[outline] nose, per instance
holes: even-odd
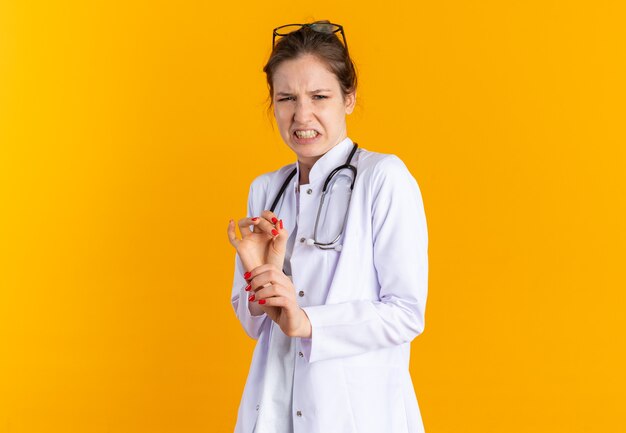
[[[306,125],[310,121],[314,114],[312,102],[307,100],[307,98],[298,98],[296,101],[294,113],[294,122],[298,124]]]

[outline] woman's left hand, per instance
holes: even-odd
[[[251,288],[250,292],[254,297],[252,301],[259,305],[273,321],[277,323],[285,335],[293,337],[311,338],[311,324],[306,314],[296,301],[296,291],[290,278],[273,264],[265,264],[253,269],[249,281]]]

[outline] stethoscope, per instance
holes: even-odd
[[[313,238],[306,239],[306,245],[314,245],[319,248],[324,250],[333,249],[337,251],[341,251],[342,245],[337,243],[342,236],[347,218],[348,209],[357,173],[356,167],[351,165],[351,161],[359,145],[355,142],[352,150],[347,159],[345,164],[337,167],[329,174],[324,183],[315,223]],[[334,176],[340,171],[346,169],[352,170],[353,176],[350,187],[350,195],[340,232],[334,240],[328,243],[317,242],[317,232],[320,215],[326,195],[328,186]],[[272,204],[270,211],[273,213],[277,205],[284,192],[297,172],[297,168],[294,168],[283,183]]]

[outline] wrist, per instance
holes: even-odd
[[[276,258],[269,258],[267,264],[269,264],[273,265],[278,269],[282,271],[284,264],[284,258],[280,259]]]
[[[239,253],[238,253],[242,263],[245,272],[249,272],[255,268],[260,266],[264,264],[263,263],[252,257],[245,254]]]
[[[304,309],[300,308],[300,312],[302,316],[300,329],[297,335],[301,338],[311,338],[312,334],[312,326],[310,321]]]

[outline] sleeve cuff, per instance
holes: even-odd
[[[310,362],[311,349],[312,345],[312,337],[310,338],[300,338],[300,348],[303,354],[305,359],[309,362]]]
[[[308,362],[312,362],[316,360],[313,350],[314,339],[318,341],[320,334],[320,326],[317,314],[320,306],[310,306],[306,307],[302,307],[306,314],[308,318],[311,325],[311,337],[307,338],[300,338],[301,348],[304,355]]]

